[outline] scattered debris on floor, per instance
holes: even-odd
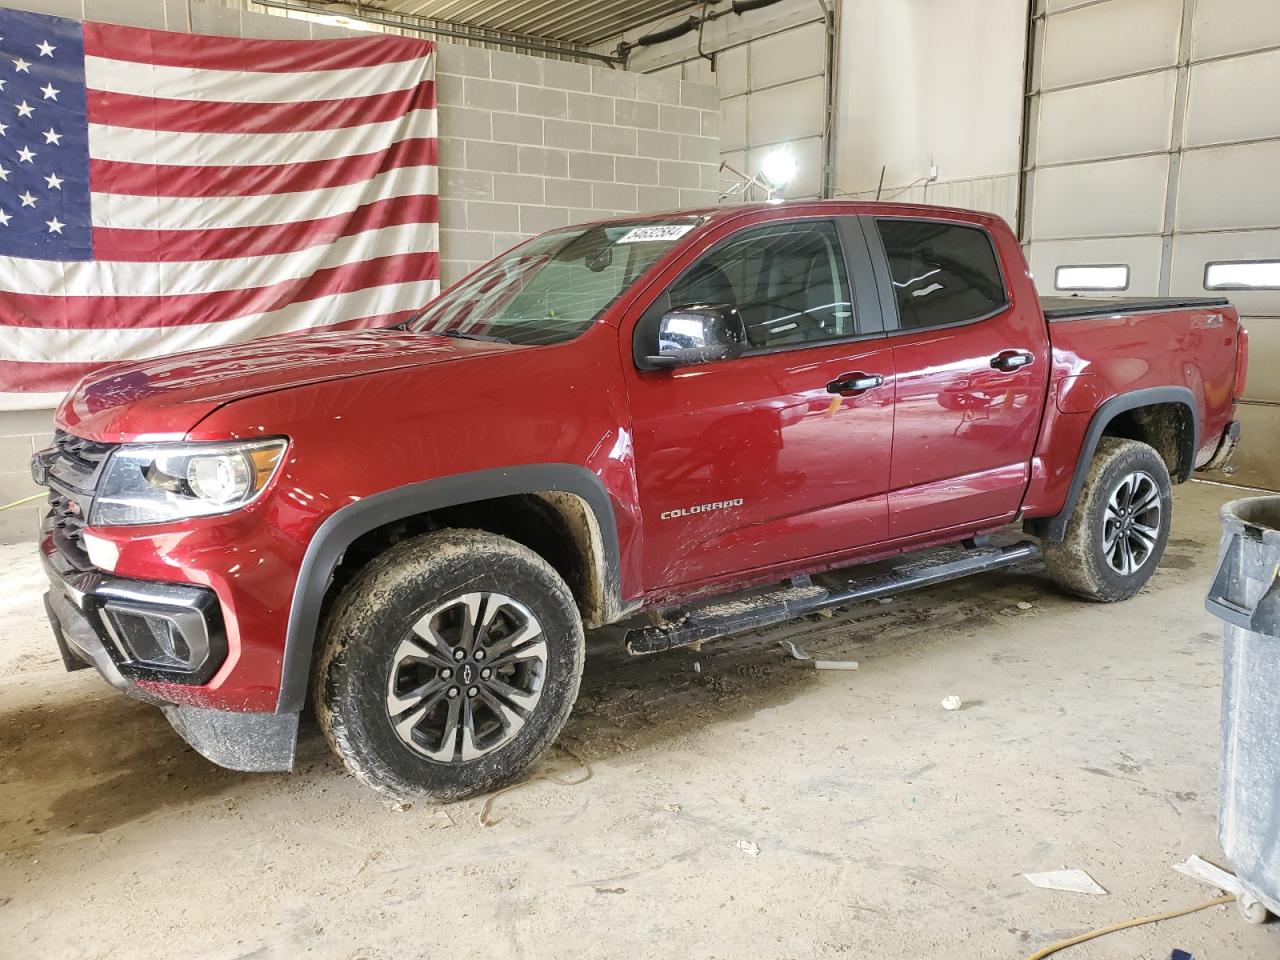
[[[1223,892],[1239,895],[1242,891],[1242,886],[1235,875],[1203,859],[1196,854],[1173,866],[1174,870]]]
[[[1029,602],[1025,601],[1019,601],[1016,605],[1018,609],[1023,610],[1029,610],[1033,609],[1033,604]]]
[[[738,840],[735,844],[738,850],[750,856],[755,857],[760,854],[760,847],[754,842],[746,840]]]
[[[1100,895],[1107,895],[1108,891],[1099,884],[1086,872],[1080,869],[1062,869],[1064,870],[1024,874],[1025,879],[1035,886],[1046,889],[1083,894]]]
[[[963,701],[959,696],[953,695],[949,695],[940,702],[944,710],[951,711],[958,711],[963,705]]]
[[[811,669],[852,671],[859,669],[858,661],[846,660],[840,661],[815,659],[792,642],[788,640],[781,640],[777,643],[797,664]]]

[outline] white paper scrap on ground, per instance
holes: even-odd
[[[1042,888],[1077,893],[1099,895],[1107,895],[1108,891],[1101,886],[1085,871],[1078,869],[1068,869],[1056,871],[1023,874],[1032,885]]]
[[[1236,876],[1201,858],[1197,855],[1193,855],[1183,862],[1173,865],[1174,870],[1208,885],[1238,896],[1242,891],[1241,885]]]

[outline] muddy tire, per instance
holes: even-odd
[[[316,713],[329,744],[351,773],[373,788],[398,800],[452,801],[489,791],[512,780],[559,735],[576,697],[584,659],[584,638],[580,617],[568,586],[540,556],[511,540],[481,531],[447,529],[400,543],[369,564],[343,592],[327,620],[315,676]]]
[[[1045,541],[1041,546],[1049,574],[1062,589],[1086,599],[1101,602],[1113,602],[1131,598],[1146,584],[1162,557],[1169,534],[1171,513],[1171,481],[1164,461],[1150,445],[1137,441],[1104,436],[1100,441],[1061,543]]]

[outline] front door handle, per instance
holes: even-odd
[[[990,360],[990,366],[995,369],[1005,371],[1013,371],[1032,364],[1035,358],[1031,352],[1024,350],[1015,350],[1011,349],[1002,351]]]
[[[877,374],[868,374],[860,371],[847,374],[827,384],[826,388],[827,392],[847,397],[857,396],[884,383],[884,376]]]

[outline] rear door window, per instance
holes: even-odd
[[[933,220],[893,219],[876,220],[887,260],[902,329],[912,330],[976,320],[991,315],[1007,305],[1008,300],[997,258],[988,233],[980,228]]]

